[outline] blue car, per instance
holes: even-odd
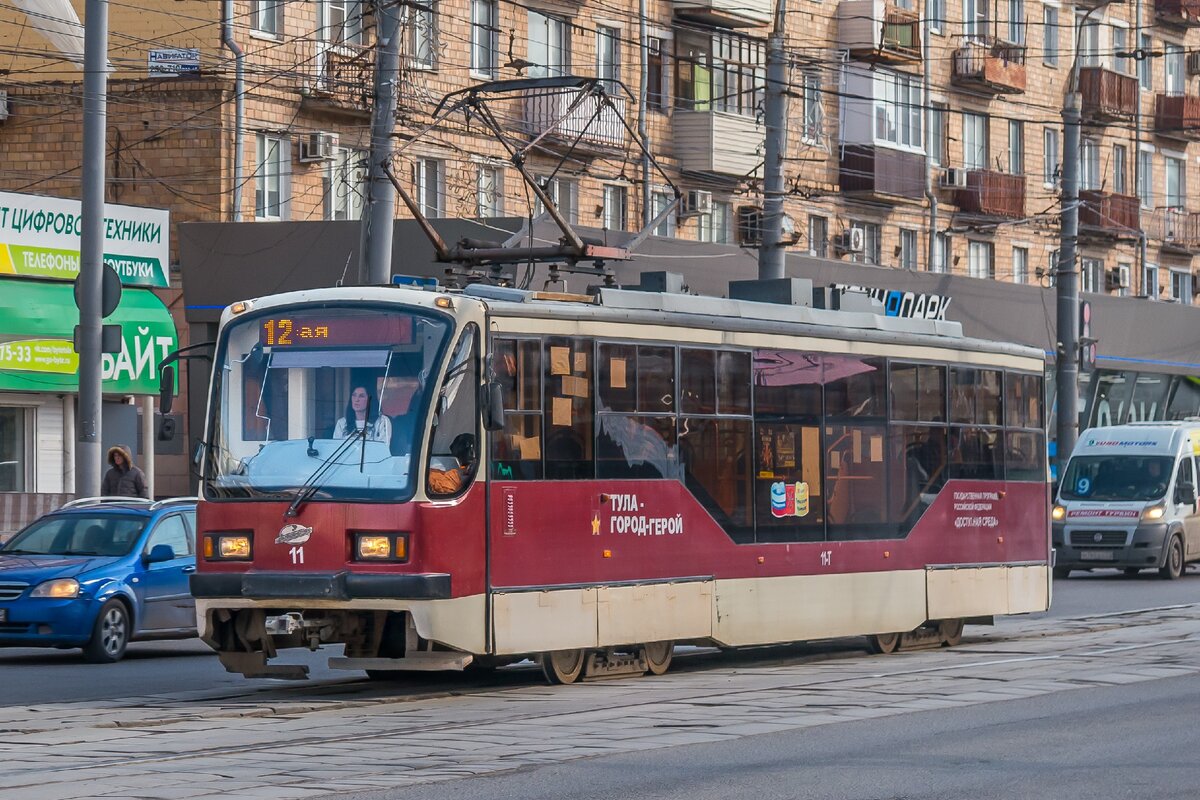
[[[90,498],[75,501],[37,519],[0,547],[0,646],[82,648],[85,660],[99,664],[121,660],[130,641],[196,636],[195,609],[187,581],[194,570],[195,497],[153,502],[131,498]]]

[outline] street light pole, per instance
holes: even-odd
[[[759,256],[759,278],[765,280],[785,278],[783,239],[785,181],[784,176],[784,160],[786,156],[787,134],[788,57],[785,46],[786,0],[777,0],[774,28],[768,39],[766,84],[764,102],[765,142],[763,191],[764,195]]]
[[[1078,436],[1079,275],[1076,259],[1076,246],[1078,231],[1080,126],[1081,122],[1081,95],[1073,88],[1067,95],[1063,111],[1064,137],[1059,261],[1056,282],[1057,304],[1057,341],[1056,354],[1057,422],[1056,459],[1062,476]]]

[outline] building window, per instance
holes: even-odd
[[[28,487],[28,477],[31,472],[30,463],[32,452],[28,442],[30,426],[28,418],[32,412],[26,408],[16,407],[0,407],[0,492],[24,492],[33,487]]]
[[[363,41],[362,3],[355,0],[324,0],[323,7],[325,16],[321,33],[321,39],[334,44],[352,44],[361,45]],[[267,5],[259,0],[255,6]]]
[[[1130,50],[1129,44],[1131,37],[1129,29],[1119,25],[1112,25],[1112,36],[1113,64],[1115,71],[1128,75],[1133,74],[1134,58],[1120,55]]]
[[[597,76],[603,83],[607,92],[611,95],[616,95],[619,90],[620,72],[621,68],[620,31],[616,28],[601,26],[597,28]]]
[[[1182,211],[1185,203],[1184,199],[1186,195],[1186,161],[1183,157],[1164,156],[1165,170],[1165,205],[1169,208]]]
[[[1078,35],[1076,47],[1081,67],[1103,67],[1104,65],[1100,49],[1100,24],[1097,18],[1077,9],[1076,14],[1076,28]]]
[[[918,235],[916,230],[910,229],[900,229],[900,243],[899,266],[904,269],[909,270],[916,270],[918,267]]]
[[[882,265],[882,230],[880,224],[862,221],[852,221],[851,225],[862,229],[864,233],[864,247],[862,252],[852,254],[852,260],[861,263],[876,265]]]
[[[528,71],[529,77],[535,78],[561,76],[569,72],[569,38],[570,26],[566,20],[534,11],[528,11],[528,29],[529,33],[528,58],[532,65]]]
[[[712,202],[712,213],[700,215],[698,219],[698,241],[727,244],[733,242],[733,205],[728,202]]]
[[[1102,291],[1103,287],[1102,281],[1104,272],[1104,262],[1100,259],[1083,257],[1080,261],[1080,291],[1094,293]]]
[[[828,258],[828,218],[816,215],[808,215],[808,254],[813,257]]]
[[[1138,150],[1137,192],[1143,208],[1149,209],[1154,207],[1153,182],[1153,152],[1149,150]]]
[[[503,169],[498,167],[485,165],[481,165],[477,167],[476,190],[476,214],[479,218],[504,216],[503,194]]]
[[[252,13],[252,28],[255,32],[277,36],[282,33],[282,15],[283,3],[277,0],[253,0]]]
[[[820,73],[815,71],[805,71],[802,78],[803,82],[803,121],[802,140],[811,143],[820,143],[823,139],[823,128],[824,118],[822,100]]]
[[[423,0],[423,5],[409,5],[404,7],[406,28],[405,35],[410,65],[418,69],[434,69],[437,65],[436,0]]]
[[[975,278],[994,278],[994,250],[991,242],[968,241],[968,274]]]
[[[874,89],[875,143],[923,151],[923,111],[921,82],[918,76],[880,71],[875,74]]]
[[[263,134],[257,134],[255,213],[257,219],[281,219],[283,215],[284,198],[284,170],[287,165],[285,158],[286,146],[280,137]]]
[[[1024,126],[1022,121],[1010,120],[1008,126],[1009,147],[1008,152],[1008,172],[1013,175],[1024,175],[1025,168],[1024,147]]]
[[[445,201],[444,165],[442,161],[435,159],[421,159],[416,162],[414,179],[417,195],[416,199],[423,215],[430,219],[445,216]]]
[[[608,230],[626,230],[627,222],[627,190],[625,186],[608,184],[603,187],[602,223],[602,227]]]
[[[1080,147],[1080,189],[1097,191],[1101,188],[1100,163],[1100,150],[1099,143],[1092,139],[1082,139]]]
[[[1183,94],[1186,80],[1184,51],[1181,45],[1164,42],[1164,55],[1163,59],[1165,74],[1165,94],[1176,96]]]
[[[1046,187],[1052,187],[1057,185],[1059,174],[1059,130],[1045,127],[1043,141],[1043,181]]]
[[[1127,177],[1127,146],[1119,144],[1113,144],[1113,158],[1112,162],[1113,170],[1113,189],[1114,193],[1124,195],[1128,194]]]
[[[498,56],[498,11],[497,0],[471,0],[471,55],[470,68],[473,73],[490,78],[494,77],[497,68]]]
[[[647,106],[651,109],[659,111],[666,111],[669,102],[668,91],[667,70],[665,56],[665,44],[663,39],[655,37],[649,37],[647,41]]]
[[[334,159],[328,163],[325,192],[326,202],[326,219],[356,221],[361,219],[368,191],[366,165],[368,156],[366,152],[349,148],[334,148]]]
[[[975,40],[983,40],[988,34],[988,0],[963,0],[963,32],[964,38]]]
[[[1048,66],[1057,67],[1059,60],[1059,44],[1058,7],[1043,5],[1043,33],[1044,37],[1043,58],[1043,63]]]
[[[934,165],[942,167],[948,166],[947,156],[948,148],[948,131],[946,123],[948,109],[946,105],[934,102],[931,106],[930,123],[931,127],[929,143],[931,161]]]
[[[1023,247],[1014,247],[1012,253],[1012,279],[1014,283],[1023,284],[1028,282],[1028,262],[1029,252],[1027,248]]]
[[[661,190],[652,191],[651,200],[651,219],[656,219],[675,200],[672,192]],[[675,237],[676,231],[677,211],[673,211],[665,217],[653,231],[654,235],[664,237]]]
[[[562,216],[571,224],[578,224],[578,183],[561,177],[541,179],[541,185]],[[535,216],[541,215],[545,210],[544,206],[540,200],[535,200],[534,209]]]
[[[755,117],[759,113],[765,88],[765,45],[762,40],[731,33],[711,33],[680,29],[676,42],[677,87],[676,102],[683,109],[699,111],[717,111]]]
[[[1145,91],[1151,91],[1153,88],[1153,58],[1144,58],[1139,60],[1137,68],[1139,84],[1140,88]],[[1140,47],[1145,54],[1151,52],[1153,47],[1152,38],[1149,34],[1141,33],[1139,38]]]
[[[926,0],[926,9],[927,23],[930,31],[939,33],[944,29],[946,17],[946,11],[945,0]]]
[[[1144,295],[1151,300],[1158,300],[1160,297],[1159,272],[1157,265],[1146,263],[1143,268],[1142,279],[1142,290]]]
[[[952,245],[950,236],[945,233],[939,232],[935,234],[935,239],[933,253],[933,262],[930,266],[931,272],[943,273],[947,273],[952,262]]]
[[[1008,41],[1015,44],[1025,45],[1025,25],[1023,0],[1008,0],[1008,10],[1009,14],[1008,25]]]
[[[988,121],[986,115],[964,112],[962,116],[963,124],[963,167],[968,170],[985,170],[988,166]]]
[[[1193,283],[1193,277],[1190,271],[1175,270],[1170,270],[1171,288],[1171,296],[1172,300],[1185,304],[1191,304],[1193,295],[1192,287]]]

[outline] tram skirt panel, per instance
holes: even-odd
[[[1043,611],[1050,607],[1047,583],[1047,567],[1043,565],[1023,565],[1019,566],[957,567],[935,568],[927,570],[929,606],[929,619],[945,619],[964,618]]]

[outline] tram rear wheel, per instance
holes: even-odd
[[[583,674],[587,659],[587,651],[581,649],[546,652],[540,655],[539,659],[542,670],[546,678],[551,684],[564,685],[576,682]]]
[[[673,657],[674,643],[670,641],[658,642],[643,645],[643,651],[648,671],[654,675],[662,675],[668,671]]]
[[[872,652],[876,654],[890,654],[899,649],[902,634],[898,633],[887,633],[868,636],[868,643]]]
[[[941,620],[938,625],[938,632],[943,646],[950,647],[956,646],[961,643],[964,626],[964,619],[960,619]]]

